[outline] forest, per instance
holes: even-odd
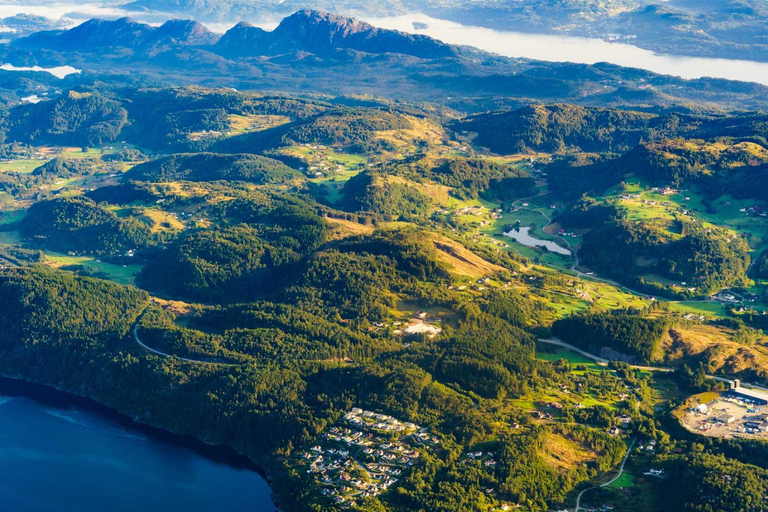
[[[513,508],[526,512],[570,509],[580,494],[630,512],[761,510],[764,499],[762,448],[741,439],[706,439],[682,427],[675,415],[691,394],[720,389],[707,375],[764,377],[765,352],[763,303],[768,266],[760,217],[768,149],[762,115],[544,104],[499,99],[494,111],[460,112],[444,105],[390,100],[366,94],[343,96],[240,92],[233,89],[114,84],[106,78],[96,86],[79,86],[40,104],[3,107],[0,188],[0,373],[90,397],[143,423],[233,448],[256,462],[268,476],[281,509],[294,511],[485,511]],[[346,415],[355,407],[415,424],[426,438],[387,491],[365,495],[350,482],[365,479],[374,456],[362,457],[344,484],[328,484],[332,473],[308,473],[307,455],[335,429],[350,428]],[[569,250],[564,253],[521,243],[505,235],[515,225],[533,237]],[[600,488],[626,459],[632,478],[626,489]],[[542,342],[552,336],[608,360],[599,362]],[[666,363],[674,350],[676,371],[658,372],[633,366]],[[711,298],[729,292],[742,311]],[[667,478],[650,478],[645,471],[663,467]],[[399,443],[397,435],[378,431],[388,445]]]

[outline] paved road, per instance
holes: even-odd
[[[147,310],[141,313],[135,322],[132,329],[134,341],[145,350],[151,353],[158,355],[162,357],[171,358],[186,362],[202,364],[211,364],[229,366],[237,366],[237,364],[200,359],[196,359],[186,358],[160,351],[150,347],[142,342],[138,334],[138,329],[140,322]]]
[[[582,509],[580,505],[581,498],[587,491],[595,489],[599,487],[604,487],[608,486],[617,480],[621,477],[624,471],[625,465],[631,453],[631,451],[637,439],[638,438],[634,438],[631,443],[626,453],[620,466],[618,474],[614,478],[607,482],[595,487],[588,488],[580,492],[577,498],[576,507],[573,512],[578,512]]]
[[[538,341],[542,343],[563,347],[568,349],[596,362],[602,366],[607,366],[609,362],[607,359],[598,356],[585,351],[575,346],[554,337],[546,339],[539,338]],[[633,365],[628,365],[632,368],[645,371],[650,371],[669,372],[674,371],[674,368],[639,365]]]
[[[610,361],[585,351],[579,348],[561,340],[555,337],[547,339],[540,338],[536,341],[543,343],[562,347],[566,348],[594,361],[601,366],[607,366]],[[632,368],[645,371],[671,372],[676,370],[670,367],[661,367],[638,365],[628,365]],[[768,388],[746,382],[740,382],[743,388],[759,390],[759,391],[768,392]],[[733,379],[711,375],[705,375],[709,379],[729,384],[733,382]]]

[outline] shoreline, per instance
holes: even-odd
[[[271,476],[262,464],[240,452],[231,446],[210,443],[192,435],[179,433],[141,421],[106,405],[90,397],[58,388],[58,387],[17,376],[0,373],[0,395],[12,397],[24,397],[51,406],[63,409],[81,409],[104,416],[124,427],[136,430],[159,441],[190,449],[198,455],[220,464],[224,464],[236,469],[253,471],[263,478],[270,490],[270,500],[276,512],[281,512],[274,490]]]

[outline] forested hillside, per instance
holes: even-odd
[[[727,378],[768,386],[768,224],[766,116],[763,87],[722,81],[677,79],[609,65],[584,66],[509,59],[386,30],[342,17],[305,11],[285,20],[274,33],[241,23],[219,39],[194,21],[151,26],[128,20],[98,21],[15,41],[0,50],[9,62],[72,63],[83,72],[56,83],[27,82],[39,102],[16,104],[20,82],[0,99],[0,214],[0,373],[89,397],[140,422],[237,450],[265,471],[281,511],[546,511],[578,508],[635,512],[763,510],[766,439],[752,405],[727,394]],[[723,412],[736,417],[733,424],[715,421]]]

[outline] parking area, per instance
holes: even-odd
[[[705,436],[726,438],[741,437],[755,437],[768,439],[768,407],[757,401],[728,394],[724,394],[706,404],[700,404],[686,410],[682,419],[683,425],[688,429]]]

